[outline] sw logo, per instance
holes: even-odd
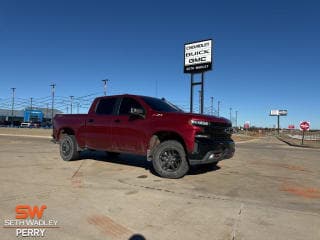
[[[59,228],[58,221],[53,219],[49,220],[43,219],[44,213],[47,208],[46,205],[37,206],[23,205],[17,205],[15,209],[16,214],[14,219],[8,219],[4,221],[4,228],[10,229],[15,228],[16,232],[16,237],[44,237],[47,229],[50,228]]]
[[[48,208],[47,207],[46,205],[43,205],[39,208],[38,206],[34,206],[33,208],[29,205],[17,205],[16,208],[16,219],[27,219],[28,217],[33,220],[36,215],[38,219],[41,219],[43,215],[44,210]]]

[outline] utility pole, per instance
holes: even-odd
[[[48,118],[48,113],[49,103],[46,103],[46,119],[49,119]],[[48,120],[46,120],[46,121],[47,121]]]
[[[73,100],[74,96],[70,96],[70,101],[71,99],[70,106],[70,112],[72,115],[73,105]]]
[[[232,124],[232,118],[231,120],[232,116],[232,108],[230,106],[229,110],[230,114],[230,118],[229,118]]]
[[[77,106],[77,113],[79,114],[80,103],[78,101]]]
[[[14,107],[15,93],[15,89],[17,88],[11,88],[12,90],[12,103],[11,118],[11,127],[13,127],[14,122],[13,119],[14,111]]]
[[[50,87],[51,85],[52,99],[51,114],[51,121],[52,127],[53,129],[53,124],[54,110],[54,102],[55,92],[55,88],[56,84],[51,84]]]
[[[238,110],[236,110],[235,113],[235,125],[237,129],[237,122],[238,114]]]
[[[214,97],[211,97],[211,115],[213,115],[213,103]]]
[[[32,111],[33,105],[32,104],[33,100],[32,96],[30,99],[30,108]]]
[[[218,113],[218,118],[220,115],[220,103],[222,102],[218,101],[218,111],[217,109]]]
[[[106,96],[107,90],[107,82],[109,82],[109,79],[105,79],[101,81],[104,82],[104,96]]]

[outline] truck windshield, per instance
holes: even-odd
[[[142,97],[142,98],[146,104],[148,104],[153,110],[161,112],[183,112],[183,110],[182,110],[173,104],[169,102],[164,99],[160,99],[149,97]]]

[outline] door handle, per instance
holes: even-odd
[[[90,123],[94,122],[94,119],[89,119],[88,122]]]
[[[120,123],[120,119],[117,119],[113,122]]]

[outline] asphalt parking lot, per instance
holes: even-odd
[[[3,228],[5,219],[15,219],[15,209],[17,205],[25,204],[32,205],[47,205],[43,217],[58,221],[57,227],[46,229],[45,239],[129,239],[135,234],[141,234],[146,239],[241,239],[245,240],[269,239],[320,239],[320,150],[297,148],[289,146],[272,137],[268,137],[237,144],[237,150],[234,158],[219,163],[218,167],[201,167],[193,168],[188,175],[181,179],[176,180],[159,178],[152,173],[151,166],[143,157],[126,155],[122,155],[118,158],[112,159],[102,152],[87,152],[82,155],[82,160],[65,162],[60,159],[58,146],[50,142],[48,138],[34,137],[0,136],[0,200],[1,240],[17,239],[15,228]]]

